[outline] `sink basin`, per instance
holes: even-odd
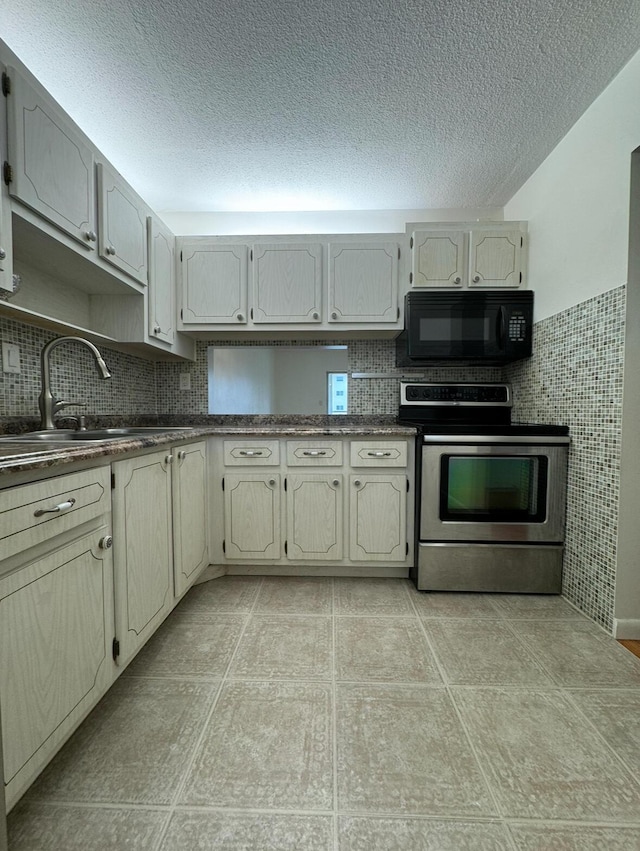
[[[38,442],[57,443],[107,441],[117,439],[132,438],[172,432],[186,432],[191,431],[191,427],[159,426],[152,426],[148,427],[123,427],[81,430],[52,429],[24,433],[19,435],[8,435],[0,436],[0,441],[17,442]]]

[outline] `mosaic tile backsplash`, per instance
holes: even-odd
[[[533,358],[505,368],[505,378],[513,384],[515,404],[513,420],[566,424],[570,427],[571,441],[569,465],[566,544],[562,593],[609,632],[612,628],[615,584],[619,489],[626,291],[623,285],[537,323],[534,328]]]

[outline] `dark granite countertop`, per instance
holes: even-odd
[[[25,418],[0,418],[0,434],[25,434],[25,441],[0,442],[0,475],[36,470],[44,470],[73,463],[117,457],[133,452],[196,439],[207,436],[242,435],[271,437],[358,436],[384,437],[389,436],[413,437],[417,429],[399,424],[393,415],[348,416],[279,415],[215,416],[199,416],[135,417],[111,417],[87,418],[89,428],[98,428],[140,425],[191,427],[189,431],[157,433],[97,442],[80,442],[76,445],[28,442],[26,432],[38,429],[37,421]]]

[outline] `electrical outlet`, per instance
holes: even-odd
[[[21,372],[20,355],[20,350],[19,346],[2,342],[2,367],[4,373],[13,373],[17,374]]]
[[[179,390],[191,390],[191,377],[190,373],[180,373],[179,378]]]

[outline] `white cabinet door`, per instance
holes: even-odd
[[[175,456],[167,451],[118,461],[113,464],[114,486],[112,493],[114,544],[114,563],[116,598],[116,637],[119,643],[118,665],[126,665],[164,619],[174,605],[171,466]]]
[[[13,804],[72,730],[111,683],[113,670],[111,647],[113,636],[113,575],[110,549],[101,549],[98,544],[108,527],[102,527],[12,573],[0,582],[0,691],[2,695],[2,728],[5,780],[9,805]]]
[[[203,441],[179,448],[174,452],[175,460],[172,485],[173,491],[174,565],[175,597],[181,596],[197,577],[199,571],[208,564],[207,527],[206,445]]]
[[[120,270],[141,283],[146,284],[148,279],[147,230],[147,210],[143,203],[123,179],[106,164],[98,163],[97,169],[99,216],[99,253],[102,258]]]
[[[524,238],[520,230],[470,231],[470,251],[469,286],[494,288],[503,287],[517,287],[521,285],[522,253]]]
[[[290,561],[303,560],[329,561],[343,559],[343,478],[341,474],[313,474],[309,473],[288,475],[286,480],[287,556]]]
[[[224,480],[224,548],[226,558],[249,561],[281,558],[281,478],[279,473],[260,473],[243,472],[239,473],[225,473]]]
[[[182,240],[181,245],[181,319],[184,326],[204,324],[223,324],[244,325],[247,321],[248,272],[248,245],[211,243],[201,240]]]
[[[172,344],[175,338],[176,314],[175,279],[175,236],[155,217],[151,215],[148,219],[149,270],[148,307],[148,333],[150,337]]]
[[[367,475],[351,475],[350,480],[350,557],[352,561],[374,561],[405,562],[407,554],[407,477],[403,475]]]
[[[467,281],[467,233],[463,231],[448,230],[414,231],[411,239],[412,257],[412,265],[411,282],[414,287],[462,287]]]
[[[9,162],[12,168],[11,195],[15,197],[89,249],[95,249],[96,242],[95,186],[93,153],[68,117],[52,99],[44,99],[14,68],[9,68],[10,92],[8,98]]]
[[[329,322],[346,323],[397,323],[400,315],[398,297],[399,247],[397,243],[389,242],[377,244],[352,242],[354,243],[329,243],[328,253],[329,261],[328,266]]]
[[[252,320],[256,323],[320,323],[322,319],[322,296],[323,278],[322,247],[320,243],[260,243],[254,245],[252,251]]]

